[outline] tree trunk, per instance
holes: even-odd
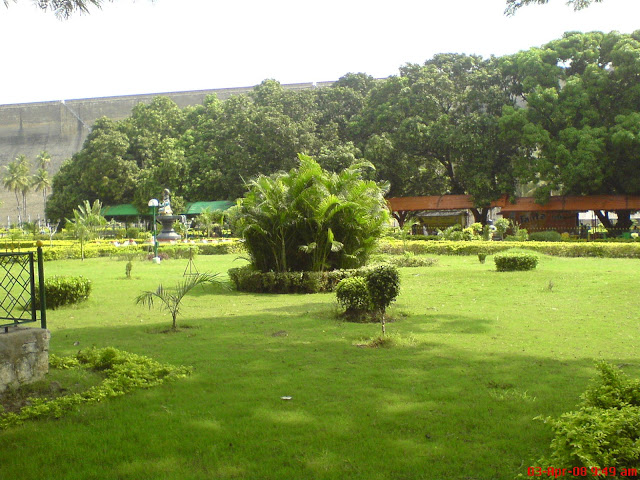
[[[614,227],[611,222],[611,220],[608,216],[608,211],[595,210],[594,212],[604,227],[608,230]]]
[[[633,223],[631,219],[631,210],[616,210],[615,212],[618,218],[617,222],[614,228],[619,231],[626,230],[630,229]]]
[[[477,223],[481,223],[483,226],[487,224],[487,219],[489,211],[489,208],[472,208],[470,209],[474,216],[474,221]]]

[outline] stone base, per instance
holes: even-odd
[[[10,327],[8,332],[0,331],[0,394],[8,387],[30,383],[40,380],[48,373],[49,361],[48,357],[50,334],[49,330],[36,328]]]
[[[158,242],[162,243],[175,242],[180,240],[181,236],[177,234],[173,228],[173,222],[180,220],[180,216],[172,215],[174,216],[158,216],[157,219],[162,225],[162,229],[157,238]]]

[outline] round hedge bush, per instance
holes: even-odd
[[[348,315],[355,315],[363,313],[371,309],[371,300],[365,279],[361,277],[351,277],[343,279],[339,282],[336,288],[336,295],[338,303],[343,307]]]
[[[393,265],[386,264],[382,264],[368,270],[365,275],[366,284],[374,309],[384,313],[387,307],[395,300],[399,293],[400,289],[400,282],[398,268]]]
[[[91,291],[92,284],[90,280],[81,276],[77,277],[71,276],[53,276],[45,279],[45,285],[46,305],[47,309],[55,309],[61,306],[77,303],[88,299]],[[36,288],[36,307],[40,309],[40,299],[39,290]]]

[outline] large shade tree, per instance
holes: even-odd
[[[524,182],[538,183],[536,194],[539,201],[544,201],[551,192],[570,195],[621,194],[640,195],[640,30],[630,35],[617,33],[566,33],[562,39],[553,41],[541,48],[535,48],[502,59],[503,71],[512,84],[512,92],[526,103],[525,109],[506,109],[503,121],[511,126],[512,135],[519,135],[521,144],[535,147],[534,152],[518,165],[518,174]],[[617,228],[627,229],[631,224],[630,210],[618,210]],[[609,229],[612,225],[606,211],[595,212]]]
[[[373,89],[355,131],[356,141],[365,142],[365,157],[373,162],[382,173],[383,178],[389,178],[393,195],[456,194],[470,194],[473,198],[475,206],[473,210],[476,221],[485,222],[490,203],[503,195],[512,193],[516,185],[512,167],[514,159],[520,154],[518,145],[513,143],[500,122],[503,108],[515,103],[505,86],[496,60],[457,54],[442,54],[434,56],[423,65],[409,64],[402,68],[400,77],[392,77]]]

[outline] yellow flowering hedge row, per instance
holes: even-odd
[[[237,239],[232,240],[218,243],[179,244],[160,244],[158,252],[165,255],[169,258],[188,258],[190,247],[193,254],[209,255],[242,253],[244,244]],[[153,252],[153,247],[149,244],[142,244],[123,246],[116,246],[112,243],[103,241],[98,243],[87,243],[84,248],[84,258],[91,258],[116,256],[124,256],[130,254],[137,254],[141,255]],[[47,241],[43,246],[43,252],[44,260],[81,259],[80,243],[71,241],[59,241],[50,246]],[[15,251],[32,251],[36,249],[35,242],[21,242],[19,248],[17,243],[9,244],[3,249],[4,245],[0,244],[0,249],[8,252]]]
[[[596,257],[619,258],[640,258],[640,243],[563,242],[528,242],[482,241],[406,241],[406,250],[418,254],[447,255],[476,255],[480,253],[493,254],[515,248],[526,249],[553,256],[572,257]],[[403,242],[399,240],[385,239],[379,243],[380,253],[397,254],[403,253]]]

